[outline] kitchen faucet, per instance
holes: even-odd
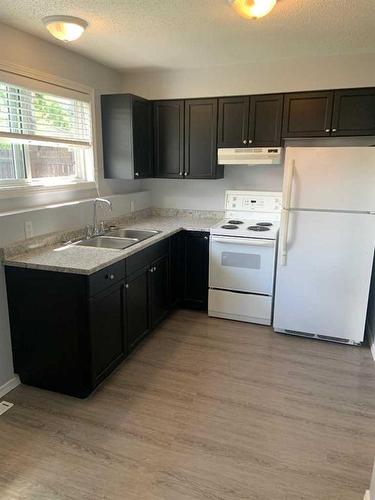
[[[90,235],[93,236],[97,236],[103,233],[103,230],[101,226],[98,226],[97,221],[97,207],[100,203],[101,206],[106,205],[111,212],[112,210],[112,203],[110,200],[102,198],[97,198],[94,200],[93,209],[93,221],[92,230]]]

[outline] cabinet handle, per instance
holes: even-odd
[[[208,236],[204,236],[204,239],[207,240],[209,239]]]
[[[252,144],[253,140],[249,139],[248,143],[251,144]]]
[[[325,129],[325,132],[328,133],[330,132],[330,129]]]
[[[139,173],[137,172],[135,172],[135,176],[139,176]]]
[[[183,172],[179,172],[179,176],[183,176]]]
[[[108,274],[104,277],[107,279],[113,280],[115,278],[114,274],[109,274],[108,276]]]
[[[336,132],[337,130],[338,129],[334,128],[333,127],[332,132]]]
[[[244,145],[245,144],[248,142],[245,140],[242,141]]]
[[[153,273],[153,268],[151,268],[150,271],[150,273]]]
[[[186,177],[188,174],[189,173],[185,172],[182,174]]]
[[[129,288],[129,284],[127,282],[125,285],[126,290],[127,289]]]

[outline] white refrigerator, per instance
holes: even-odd
[[[283,205],[280,231],[274,307],[274,329],[279,332],[307,336],[351,344],[357,344],[363,341],[375,242],[375,147],[291,147],[286,149],[283,191]]]

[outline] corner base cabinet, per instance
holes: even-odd
[[[23,383],[81,398],[87,397],[133,350],[139,342],[163,320],[174,305],[182,304],[188,307],[203,309],[207,307],[208,277],[208,233],[182,231],[132,255],[89,276],[9,266],[5,267],[14,364],[15,370]]]

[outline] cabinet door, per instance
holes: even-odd
[[[170,307],[173,307],[182,301],[183,285],[184,276],[183,272],[184,266],[184,234],[181,230],[180,232],[170,237],[169,266],[169,277]]]
[[[276,94],[274,95],[266,95],[252,96],[250,102],[249,129],[248,142],[249,146],[260,147],[275,147],[280,146],[281,142],[282,113],[283,111],[283,94]]]
[[[134,178],[141,178],[152,177],[152,107],[151,103],[145,100],[134,97],[133,100],[133,136],[134,158]]]
[[[149,305],[149,268],[144,268],[128,278],[126,285],[126,307],[127,327],[128,345],[130,350],[134,347],[137,342],[140,341],[149,330],[150,326]]]
[[[284,138],[309,137],[322,137],[330,135],[333,104],[333,91],[323,91],[321,92],[306,92],[289,94],[285,94],[284,101],[284,107],[282,137]]]
[[[239,148],[247,145],[248,135],[249,113],[249,97],[245,96],[221,98],[218,101],[218,147],[227,148]]]
[[[218,178],[223,176],[223,167],[217,165],[217,123],[218,99],[195,99],[185,101],[185,177],[192,179],[211,179]]]
[[[332,125],[332,135],[337,136],[375,135],[375,88],[369,88],[365,89],[352,89],[335,91],[334,96],[334,105]]]
[[[127,352],[124,323],[124,283],[120,282],[107,290],[90,299],[89,310],[90,331],[91,339],[92,373],[94,386],[98,383],[125,357]]]
[[[184,101],[180,100],[173,100],[169,101],[154,101],[154,147],[155,177],[170,178],[182,178],[184,170]]]
[[[150,283],[151,323],[153,327],[159,323],[166,315],[169,309],[169,292],[168,259],[168,255],[166,255],[152,263],[150,270]]]
[[[185,246],[184,250],[185,258],[184,281],[184,306],[197,309],[207,309],[208,293],[208,273],[209,251],[209,234],[204,232],[186,231],[184,234],[184,240]]]
[[[139,97],[129,94],[110,94],[101,96],[102,127],[104,174],[104,178],[115,179],[131,179],[152,176],[152,140],[152,125],[151,116],[152,110],[150,102]]]

